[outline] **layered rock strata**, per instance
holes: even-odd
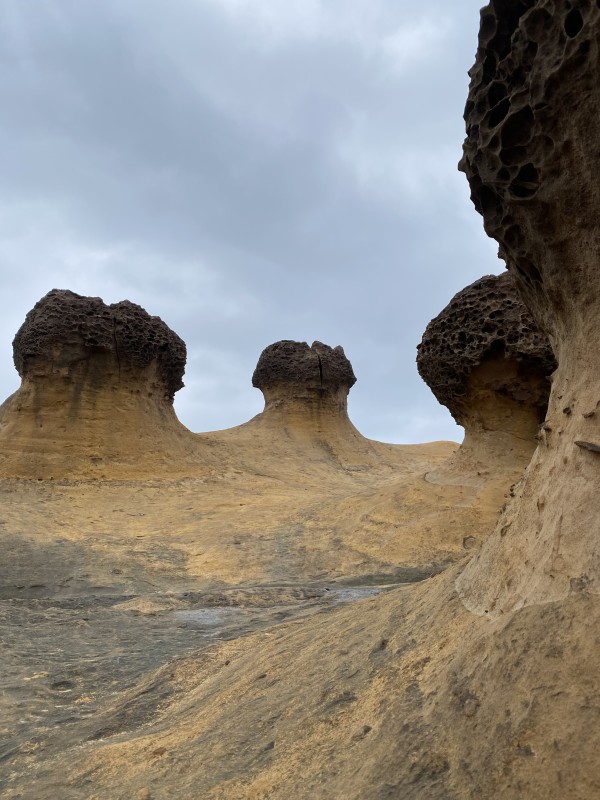
[[[461,447],[447,463],[430,476],[430,480],[472,480],[480,484],[490,472],[502,479],[512,472],[515,478],[526,468],[535,448],[539,424],[545,416],[550,388],[550,376],[556,365],[553,353],[547,338],[539,329],[518,295],[510,272],[496,276],[485,276],[459,292],[439,315],[429,323],[418,348],[417,365],[420,374],[440,403],[447,407],[458,424],[465,428],[465,438]]]
[[[462,167],[468,177],[475,206],[483,216],[486,231],[498,241],[504,259],[536,321],[548,333],[558,361],[541,441],[524,479],[488,543],[457,582],[466,606],[479,613],[496,614],[529,604],[561,599],[575,590],[598,591],[600,574],[596,545],[600,504],[597,490],[600,461],[600,338],[599,216],[600,198],[596,177],[600,164],[598,145],[600,110],[600,6],[590,0],[559,4],[549,0],[526,0],[517,4],[495,0],[482,10],[479,43],[465,114],[467,130]]]
[[[127,474],[146,474],[179,458],[185,459],[195,450],[192,435],[178,422],[173,409],[173,395],[182,385],[186,356],[186,345],[160,318],[151,316],[141,307],[128,301],[107,305],[99,298],[85,297],[66,290],[52,290],[33,307],[13,340],[14,362],[21,378],[21,387],[0,408],[0,475],[7,477],[56,478],[73,476],[114,477]]]

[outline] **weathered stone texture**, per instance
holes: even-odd
[[[548,400],[550,385],[547,378],[557,366],[547,337],[541,332],[518,295],[511,274],[504,273],[498,276],[490,275],[478,280],[458,293],[440,314],[429,323],[418,348],[417,363],[419,373],[439,401],[449,409],[458,423],[462,421],[461,399],[467,394],[469,378],[474,369],[487,360],[494,358],[514,359],[520,365],[523,376],[523,386],[518,379],[499,385],[500,392],[518,402],[523,399],[522,388],[527,381],[527,403],[545,410]]]
[[[334,348],[317,341],[310,346],[305,342],[297,342],[289,340],[282,340],[266,347],[261,354],[252,378],[252,385],[262,390],[279,385],[292,388],[321,390],[334,393],[341,389],[349,390],[357,381],[350,362],[346,357],[341,345]]]
[[[500,251],[538,321],[552,335],[570,327],[576,305],[580,310],[598,300],[598,286],[590,282],[578,264],[582,254],[598,251],[597,235],[598,187],[596,176],[600,169],[600,149],[597,145],[597,131],[600,114],[600,3],[595,0],[492,0],[481,12],[479,44],[465,111],[467,134],[461,166],[469,179],[474,205],[483,216],[486,231],[500,243]],[[562,290],[565,280],[572,284],[566,293]]]
[[[27,315],[13,342],[13,354],[15,366],[22,377],[28,374],[30,366],[45,361],[67,367],[100,354],[113,354],[124,369],[143,369],[156,361],[158,376],[164,384],[166,397],[172,401],[175,392],[183,386],[182,378],[185,369],[186,345],[159,317],[149,315],[143,308],[126,300],[108,306],[99,298],[85,297],[66,290],[54,289],[41,299]]]

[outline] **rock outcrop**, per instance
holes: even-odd
[[[97,381],[100,385],[108,383],[117,376],[120,381],[127,374],[135,375],[148,385],[148,394],[155,392],[171,404],[175,394],[183,385],[186,357],[186,344],[158,317],[151,316],[140,306],[126,300],[108,306],[99,298],[85,297],[66,290],[52,290],[33,307],[13,340],[13,356],[16,369],[23,380],[64,379],[75,384],[81,379],[90,380],[90,372],[95,372]],[[151,378],[143,373],[149,370],[153,373]]]
[[[343,414],[347,409],[347,398],[350,388],[357,382],[352,367],[341,346],[331,347],[315,340],[309,348],[308,343],[283,340],[266,347],[261,354],[252,378],[252,385],[261,390],[265,398],[265,410],[290,404],[296,404],[326,409],[330,407]]]
[[[439,315],[429,323],[418,348],[417,365],[420,374],[440,403],[447,407],[458,424],[465,428],[465,439],[457,453],[429,479],[438,481],[449,480],[483,482],[488,475],[508,480],[506,487],[523,472],[535,450],[538,428],[545,416],[550,389],[550,375],[557,366],[548,339],[539,329],[517,293],[511,273],[485,276],[459,292]]]
[[[22,381],[19,390],[0,407],[0,474],[4,476],[39,478],[84,477],[112,477],[153,473],[160,466],[188,459],[195,447],[193,436],[178,422],[173,409],[173,395],[182,385],[186,356],[186,345],[160,318],[151,316],[141,307],[128,301],[107,305],[99,298],[84,297],[69,291],[52,290],[33,307],[13,340],[14,361]]]
[[[351,422],[348,413],[348,393],[357,380],[351,364],[341,346],[331,347],[316,340],[310,347],[306,342],[283,340],[267,346],[262,352],[252,377],[252,385],[261,390],[265,401],[264,410],[244,425],[207,435],[212,439],[225,443],[230,452],[235,452],[242,469],[251,470],[261,464],[261,470],[274,470],[280,475],[282,470],[305,473],[309,469],[318,471],[321,467],[352,470],[355,476],[370,469],[389,473],[404,472],[408,460],[412,460],[412,446],[384,444],[364,437]],[[452,444],[446,443],[446,450],[452,450]]]
[[[6,752],[6,760],[20,756],[20,767],[10,763],[10,797],[77,792],[85,785],[98,796],[149,796],[155,793],[184,800],[194,793],[213,798],[298,800],[320,796],[367,800],[402,797],[424,800],[476,797],[509,800],[596,800],[600,791],[598,711],[600,704],[597,634],[600,624],[598,543],[600,446],[598,207],[597,167],[600,100],[600,5],[586,0],[560,4],[547,0],[493,0],[482,12],[480,43],[467,110],[468,135],[464,164],[478,206],[538,324],[549,334],[558,360],[541,441],[523,481],[490,540],[456,580],[459,566],[417,586],[388,593],[356,606],[230,642],[214,641],[205,651],[165,664],[109,699],[105,713],[77,722],[72,703],[68,726],[63,725],[67,695],[56,726],[66,745],[61,754],[34,735]],[[19,698],[12,719],[22,721],[24,707],[45,713],[51,690],[65,687],[64,678],[45,688],[36,706]],[[26,681],[13,680],[4,702],[20,684],[34,690],[40,676],[34,663]],[[79,663],[68,679],[83,672]],[[9,619],[19,610],[11,603]],[[80,697],[94,700],[88,689]]]
[[[465,604],[477,613],[498,614],[524,605],[562,599],[572,591],[600,589],[600,563],[597,557],[597,536],[600,501],[597,493],[600,444],[600,345],[598,315],[600,311],[599,240],[600,193],[596,177],[600,161],[597,144],[600,114],[600,4],[586,0],[559,6],[551,0],[528,0],[518,3],[494,0],[482,10],[479,43],[465,114],[467,130],[462,167],[470,182],[473,202],[483,216],[486,231],[498,241],[502,255],[536,321],[548,334],[558,361],[541,442],[523,481],[480,556],[465,570],[458,583]]]

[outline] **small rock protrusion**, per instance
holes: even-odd
[[[356,741],[364,739],[372,730],[372,726],[365,724],[362,728],[357,731],[353,734],[352,739]]]
[[[583,449],[596,454],[600,452],[600,445],[598,444],[586,441],[577,440],[575,443],[579,448]]]

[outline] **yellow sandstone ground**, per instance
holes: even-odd
[[[123,353],[83,354],[78,338],[67,348],[59,340],[49,360],[46,339],[33,363],[25,362],[22,387],[0,410],[1,526],[0,618],[5,642],[0,724],[3,796],[10,798],[224,798],[395,797],[406,784],[421,797],[447,797],[461,760],[444,740],[443,726],[476,725],[487,687],[469,679],[456,644],[494,654],[494,627],[465,611],[453,591],[454,569],[414,585],[477,549],[491,530],[511,486],[521,476],[535,446],[530,412],[495,395],[486,381],[471,385],[472,410],[465,444],[389,445],[365,439],[350,422],[346,407],[347,383],[338,385],[338,366],[348,369],[341,350],[286,342],[272,350],[281,369],[258,377],[265,396],[265,412],[235,429],[194,435],[177,422],[156,364],[124,365]],[[318,383],[288,384],[280,378],[291,362],[291,376],[318,357]],[[382,590],[387,593],[337,609],[339,603]],[[66,297],[79,310],[87,298]],[[50,302],[66,300],[57,292]]]
[[[32,758],[25,791],[23,782],[6,797],[82,797],[119,800],[131,797],[241,799],[330,797],[369,800],[384,798],[524,798],[596,798],[600,785],[596,766],[599,690],[596,678],[597,601],[579,591],[560,603],[535,606],[493,621],[467,613],[453,589],[454,569],[422,584],[245,638],[205,649],[186,659],[170,662],[118,696],[104,711],[65,735],[63,751],[45,761]]]
[[[423,445],[387,445],[363,439],[346,418],[344,435],[326,420],[303,419],[301,414],[271,421],[265,414],[238,428],[222,432],[186,437],[211,456],[198,475],[162,476],[149,480],[128,469],[128,480],[23,480],[8,478],[1,480],[3,549],[7,568],[0,586],[4,596],[18,586],[15,596],[41,596],[45,593],[172,591],[223,584],[267,584],[373,576],[402,580],[404,567],[424,575],[463,555],[491,528],[511,484],[520,477],[529,455],[527,448],[515,453],[502,472],[481,468],[454,475],[451,482],[435,473],[457,447],[448,441]],[[135,448],[135,435],[120,440],[123,448]]]
[[[1,702],[7,729],[24,728],[7,753],[6,798],[234,798],[319,797],[323,786],[330,797],[396,797],[405,780],[415,787],[444,787],[413,796],[446,798],[455,762],[438,740],[445,724],[473,726],[482,715],[464,718],[463,703],[484,703],[486,686],[470,684],[465,666],[451,667],[457,657],[452,643],[482,635],[481,648],[493,651],[490,625],[467,614],[455,596],[450,573],[340,609],[299,599],[339,584],[389,584],[423,578],[473,550],[491,529],[511,483],[519,477],[533,444],[515,451],[495,473],[471,453],[448,461],[457,448],[450,442],[395,447],[363,439],[343,413],[292,405],[266,412],[236,429],[187,437],[212,455],[200,476],[129,477],[125,480],[43,480],[2,478],[2,615],[12,629],[5,652],[9,690]],[[177,630],[177,614],[192,591],[244,615],[239,628],[224,628],[220,635],[227,641],[195,639],[193,630]],[[443,714],[433,726],[429,717],[442,701]],[[523,742],[506,752],[516,759]],[[106,608],[101,600],[122,596]]]

